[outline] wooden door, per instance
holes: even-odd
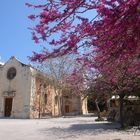
[[[12,103],[13,99],[11,98],[5,98],[5,117],[10,117],[11,115],[12,107]]]
[[[69,105],[65,105],[65,113],[69,113],[70,112],[69,109]]]

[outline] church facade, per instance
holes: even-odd
[[[1,118],[5,117],[16,118],[39,118],[47,116],[53,116],[51,117],[66,115],[72,115],[83,114],[87,113],[87,110],[86,99],[83,99],[79,96],[64,93],[60,92],[60,90],[55,88],[54,85],[53,80],[47,75],[34,68],[30,65],[23,64],[23,63],[18,60],[14,57],[12,57],[4,64],[0,64],[0,116]]]

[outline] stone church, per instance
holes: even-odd
[[[49,116],[55,117],[60,116],[67,115],[71,115],[86,114],[87,112],[87,103],[86,99],[82,99],[82,97],[62,92],[54,87],[54,80],[46,74],[34,68],[30,65],[23,64],[23,63],[18,60],[14,57],[12,57],[4,64],[0,64],[0,118],[8,117],[13,118],[39,118]]]

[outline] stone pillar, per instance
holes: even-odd
[[[82,114],[88,114],[87,101],[87,97],[81,97],[81,102]]]

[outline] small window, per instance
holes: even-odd
[[[12,67],[8,69],[7,76],[8,79],[11,80],[16,76],[16,69],[13,67]]]
[[[44,93],[44,101],[46,106],[47,104],[47,98],[48,98],[46,93],[45,95]]]

